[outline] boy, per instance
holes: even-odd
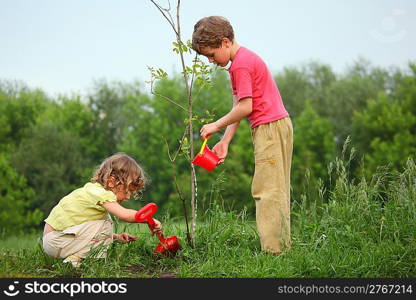
[[[239,45],[234,38],[233,28],[226,18],[216,16],[210,16],[202,19],[195,24],[192,39],[192,47],[199,54],[206,56],[210,62],[225,67],[232,63],[228,69],[232,86],[233,102],[233,107],[230,112],[215,122],[204,125],[200,131],[202,138],[208,138],[214,133],[226,127],[225,133],[220,141],[213,147],[213,151],[220,159],[219,163],[223,163],[228,151],[228,147],[238,126],[241,119],[247,117],[250,122],[254,146],[255,170],[252,183],[252,195],[256,202],[256,222],[261,244],[261,250],[278,256],[286,248],[290,248],[290,171],[293,146],[293,130],[291,120],[283,104],[279,91],[271,74],[264,62],[254,53],[246,48]]]

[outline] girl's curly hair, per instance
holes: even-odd
[[[111,156],[104,160],[101,164],[95,171],[91,180],[93,182],[97,182],[104,186],[104,188],[108,189],[108,180],[110,176],[114,177],[116,184],[122,184],[126,189],[137,193],[144,188],[147,181],[145,177],[143,169],[139,165],[134,159],[124,153],[120,152]]]

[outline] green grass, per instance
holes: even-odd
[[[40,234],[17,237],[4,237],[0,243],[0,277],[125,277],[189,277],[212,278],[224,277],[277,278],[312,278],[393,277],[404,278],[416,276],[416,167],[413,161],[409,161],[405,170],[399,174],[390,174],[382,169],[369,181],[363,180],[356,182],[350,180],[342,162],[336,161],[333,166],[334,174],[331,189],[326,191],[318,186],[320,199],[308,199],[307,195],[298,203],[294,203],[292,209],[292,248],[277,257],[261,252],[254,220],[244,212],[227,212],[214,203],[198,224],[195,250],[188,247],[185,240],[186,233],[183,225],[164,220],[164,231],[167,236],[178,235],[184,248],[175,258],[157,258],[152,252],[158,242],[156,238],[151,236],[147,227],[142,224],[117,224],[116,232],[126,231],[138,235],[139,239],[133,243],[112,245],[105,260],[87,258],[79,269],[47,256],[42,252],[39,242]]]

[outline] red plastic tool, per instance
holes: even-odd
[[[196,155],[192,161],[192,163],[200,166],[210,172],[218,165],[219,160],[218,156],[214,154],[206,144],[207,143],[207,139],[205,139],[202,145],[200,152]]]
[[[156,253],[168,256],[168,255],[172,255],[176,254],[176,252],[182,248],[176,236],[173,236],[165,238],[162,232],[158,232],[157,235],[160,242],[156,248],[153,252]],[[155,227],[155,223],[153,218],[153,214],[157,212],[158,206],[154,203],[149,203],[136,212],[135,218],[138,223],[147,223],[151,231],[153,231]]]

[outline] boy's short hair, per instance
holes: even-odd
[[[192,37],[192,48],[199,54],[201,54],[201,48],[205,47],[209,47],[216,48],[220,47],[223,39],[227,37],[230,41],[234,41],[234,32],[232,27],[230,23],[226,18],[219,16],[211,16],[203,18],[196,23],[194,27],[194,31]]]

